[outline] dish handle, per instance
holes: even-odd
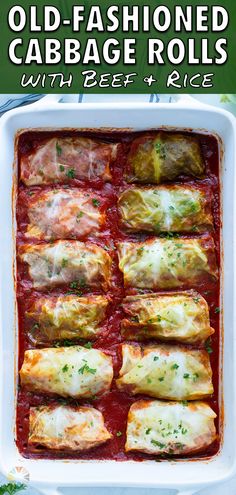
[[[62,495],[60,490],[58,487],[52,488],[43,488],[39,487],[41,488],[37,488],[42,495]],[[182,489],[178,490],[176,495],[195,495],[199,490],[199,488],[194,488],[192,489]],[[76,486],[74,487],[70,487],[72,488],[76,488]]]
[[[81,105],[86,104],[102,103],[111,104],[128,103],[135,104],[160,105],[164,103],[150,99],[151,94],[126,94],[128,95],[118,94],[115,95],[111,94],[84,94],[82,99],[79,98],[79,94],[48,94],[30,105],[31,108],[40,109],[48,108],[48,106],[54,108],[58,107],[58,105],[63,99],[63,103],[68,104],[68,103]],[[218,106],[213,104],[209,104],[198,100],[189,94],[174,94],[172,101],[167,103],[167,105],[171,105],[176,108],[180,107],[202,109],[211,109],[215,107],[219,110]]]
[[[45,495],[62,495],[62,494],[59,488],[57,487],[48,488],[36,487],[36,488],[39,492],[40,494]]]

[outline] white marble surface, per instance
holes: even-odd
[[[133,488],[80,488],[63,488],[59,491],[66,495],[173,495],[178,492],[174,490],[140,489]],[[236,477],[226,483],[196,492],[200,495],[236,495]],[[206,103],[222,107],[231,112],[236,116],[236,104],[228,103],[222,103],[220,95],[193,95],[193,97]],[[170,95],[127,95],[124,99],[135,101],[150,101],[150,97],[152,96],[152,101],[158,101],[158,97],[162,101],[170,101]],[[91,95],[84,97],[83,101],[100,101],[104,98],[109,101],[117,101],[117,95]],[[24,492],[18,492],[27,495],[36,495],[39,493],[35,488],[29,486]],[[82,101],[82,97],[77,95],[67,95],[65,98],[66,101]],[[0,473],[0,485],[9,482]],[[0,95],[0,107],[2,102],[5,103],[7,95]],[[56,492],[52,491],[49,489],[46,495],[56,495]],[[189,491],[184,494],[189,495],[194,492]],[[14,95],[8,95],[10,100]],[[173,100],[175,97],[173,94]],[[18,97],[21,95],[16,95]]]

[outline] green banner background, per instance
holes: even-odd
[[[99,33],[95,31],[91,33],[73,33],[70,26],[61,26],[56,32],[48,33],[30,33],[28,24],[24,31],[17,33],[11,32],[7,21],[9,9],[16,4],[22,6],[27,12],[30,5],[37,5],[41,12],[39,18],[42,22],[42,5],[53,5],[58,7],[61,13],[62,19],[70,18],[73,5],[85,5],[87,11],[91,5],[100,5],[103,12],[111,5],[129,5],[128,2],[118,0],[114,4],[107,0],[96,2],[89,0],[80,3],[73,0],[52,0],[48,1],[38,0],[34,2],[27,0],[2,0],[0,8],[0,93],[75,93],[79,92],[96,93],[182,93],[236,93],[236,0],[207,1],[189,1],[179,0],[176,4],[181,6],[192,5],[223,5],[228,11],[230,20],[228,28],[224,32],[212,33],[174,33],[171,27],[166,33],[159,33],[153,29],[148,33],[127,33],[117,32]],[[105,39],[115,37],[121,42],[123,38],[136,38],[137,65],[123,66],[121,62],[115,65],[102,64],[98,66],[89,65],[85,67],[81,64],[66,66],[62,63],[57,65],[38,65],[34,63],[29,66],[15,65],[8,59],[8,47],[13,38],[24,38],[24,48],[31,37],[38,38],[43,48],[45,38],[56,38],[62,41],[66,38],[78,38],[83,46],[88,37],[96,37],[100,48]],[[148,37],[162,39],[165,44],[174,37],[180,38],[186,42],[189,37],[195,38],[198,46],[201,37],[208,37],[212,48],[216,39],[223,37],[228,39],[228,61],[223,65],[195,65],[189,66],[185,63],[178,65],[171,65],[166,59],[166,64],[161,66],[147,66],[147,43]],[[125,88],[101,88],[97,85],[90,89],[83,89],[83,79],[81,72],[89,69],[95,69],[98,75],[105,73],[138,73],[134,83],[129,85]],[[166,84],[167,77],[175,68],[183,77],[186,72],[189,76],[199,73],[203,74],[214,73],[214,87],[206,89],[189,87],[178,89],[171,88],[167,89]],[[39,84],[33,89],[30,85],[23,89],[20,84],[23,73],[27,75],[49,74],[62,72],[67,80],[69,73],[73,73],[73,84],[70,88],[66,86],[59,88],[57,83],[54,87],[50,87],[51,80],[47,77],[45,87]],[[172,11],[176,2],[172,0],[163,0],[162,2],[150,0],[148,4],[153,9],[159,5],[167,5]],[[142,80],[151,74],[157,81],[150,87]],[[142,1],[136,0],[135,5],[148,5]],[[25,53],[25,49],[18,48],[17,53]],[[214,48],[209,55],[214,56]]]

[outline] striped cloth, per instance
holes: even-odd
[[[80,102],[97,102],[106,100],[111,102],[121,98],[123,100],[129,101],[160,102],[169,102],[173,101],[173,96],[168,95],[148,94],[129,94],[125,95],[117,94],[90,94],[86,95],[82,94],[78,94],[76,95],[62,95],[61,101],[67,101]],[[3,113],[16,107],[23,105],[32,103],[42,98],[45,94],[0,94],[0,113]]]

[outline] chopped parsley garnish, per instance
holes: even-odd
[[[92,343],[90,342],[88,342],[84,344],[84,347],[87,349],[91,349],[92,347]]]
[[[200,299],[199,297],[193,297],[193,301],[196,303],[198,303]]]
[[[220,313],[220,307],[216,307],[214,311],[216,315],[217,314]]]
[[[122,436],[122,432],[121,431],[117,431],[116,435],[117,437],[121,437]]]
[[[182,400],[181,402],[183,406],[188,406],[188,401],[186,400]]]
[[[166,445],[158,441],[152,439],[151,442],[153,445],[157,446],[161,449],[163,449],[165,446]]]
[[[68,372],[69,368],[68,364],[65,364],[62,369],[62,371],[63,373]]]
[[[206,340],[205,345],[206,352],[207,351],[210,355],[213,351],[213,350],[211,346],[211,339],[210,337]]]
[[[150,434],[150,433],[152,429],[151,428],[147,428],[145,432],[146,435]]]
[[[180,366],[176,363],[174,363],[171,367],[172,370],[178,369],[179,367]]]
[[[63,258],[62,261],[61,265],[62,267],[63,268],[67,266],[68,264],[68,262],[69,260],[65,258]]]
[[[74,342],[68,339],[63,339],[65,340],[59,340],[54,343],[54,346],[57,347],[67,347],[74,346],[75,344]]]
[[[160,155],[160,158],[165,159],[166,157],[165,149],[165,145],[160,142],[157,142],[155,145],[155,149],[156,153]]]
[[[144,249],[144,247],[141,247],[137,249],[137,254],[140,255],[141,255]]]
[[[65,169],[66,168],[62,165],[61,166],[60,164],[59,169],[62,173]]]
[[[188,373],[184,373],[183,378],[186,379],[190,378],[190,374]]]
[[[61,156],[62,152],[62,148],[60,147],[58,143],[56,143],[56,147],[57,155],[60,156]]]
[[[78,283],[75,281],[74,281],[70,283],[70,287],[73,289],[76,289],[78,287]]]
[[[160,233],[160,237],[170,239],[175,238],[179,238],[180,236],[180,234],[172,232],[167,232],[169,233]]]
[[[72,179],[75,178],[75,169],[71,168],[66,171],[66,175],[67,177]]]
[[[98,199],[94,198],[92,198],[92,203],[94,207],[98,207],[100,205],[100,201]]]
[[[81,210],[77,215],[77,218],[81,218],[84,214]]]
[[[90,368],[86,361],[85,360],[85,364],[78,370],[78,373],[82,374],[86,373],[95,374],[97,370],[94,368]]]
[[[155,145],[155,149],[157,153],[160,153],[161,147],[161,143],[159,142],[158,141]]]
[[[158,380],[161,382],[164,381],[164,377],[160,377]]]
[[[80,289],[82,288],[86,288],[86,282],[84,278],[79,279],[81,280],[71,282],[69,285],[70,289],[73,289],[67,293],[70,294],[71,294],[75,293],[80,296],[82,293]]]

